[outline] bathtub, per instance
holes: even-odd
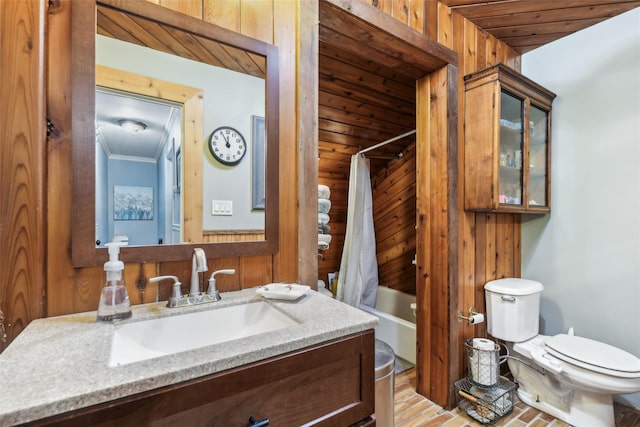
[[[414,314],[410,304],[416,302],[416,297],[384,286],[379,286],[377,293],[377,301],[375,309],[364,305],[359,306],[359,308],[370,313],[379,319],[379,323],[375,330],[375,336],[391,346],[397,356],[415,365],[416,361],[416,327]]]

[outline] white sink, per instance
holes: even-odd
[[[116,328],[113,338],[109,366],[117,366],[195,349],[215,344],[255,335],[297,325],[296,321],[276,309],[264,301],[254,302],[159,318],[125,324]]]

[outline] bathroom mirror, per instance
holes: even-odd
[[[264,101],[264,124],[257,134],[263,135],[264,147],[259,152],[264,156],[264,191],[262,203],[258,208],[264,229],[250,225],[246,228],[216,227],[207,224],[207,213],[211,214],[214,206],[207,190],[228,188],[228,179],[207,177],[205,168],[212,165],[222,171],[231,173],[241,169],[217,163],[207,148],[208,127],[230,125],[227,121],[201,106],[210,98],[235,105],[233,97],[198,90],[204,84],[192,79],[195,87],[175,90],[176,98],[169,100],[182,112],[171,116],[174,123],[180,121],[182,143],[176,144],[170,135],[162,155],[173,163],[173,190],[180,194],[177,224],[173,214],[173,225],[180,229],[180,244],[141,244],[123,248],[120,257],[126,262],[157,262],[189,259],[194,247],[203,247],[210,258],[276,253],[278,246],[278,96],[279,84],[277,47],[179,13],[143,0],[100,0],[74,2],[72,10],[72,137],[73,191],[72,262],[76,267],[102,264],[108,257],[101,236],[108,236],[107,241],[120,233],[112,227],[107,234],[96,231],[105,220],[96,205],[106,192],[112,196],[106,215],[111,219],[121,219],[127,217],[120,210],[116,211],[112,197],[133,194],[144,199],[149,192],[153,201],[146,208],[160,202],[158,190],[151,185],[115,185],[112,180],[105,188],[100,187],[99,157],[96,150],[102,129],[96,127],[96,83],[100,84],[97,92],[136,92],[134,98],[153,96],[154,92],[168,92],[158,78],[125,70],[114,69],[104,75],[104,65],[96,65],[96,44],[101,43],[123,43],[135,48],[152,49],[186,62],[195,62],[204,67],[213,66],[228,72],[260,81],[265,90],[258,98]],[[252,209],[257,209],[252,192],[256,187],[254,177],[246,176],[246,187],[241,190]],[[245,111],[240,114],[250,123],[256,123],[256,111]],[[248,172],[253,162],[249,145],[244,163]],[[254,128],[243,134],[250,145]],[[189,108],[183,108],[184,102],[191,102]],[[131,90],[136,85],[141,91]]]

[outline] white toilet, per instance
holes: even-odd
[[[640,359],[629,353],[615,347],[593,340],[568,334],[550,336],[538,335],[538,323],[540,294],[543,289],[542,283],[524,279],[508,278],[488,282],[484,287],[486,296],[488,333],[495,338],[503,340],[509,352],[508,365],[518,385],[518,396],[525,403],[575,426],[601,427],[614,427],[612,395],[640,392]]]

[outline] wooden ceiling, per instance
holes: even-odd
[[[348,176],[351,156],[361,150],[415,129],[415,81],[448,64],[457,64],[457,54],[386,14],[360,0],[321,0],[319,10],[320,23],[319,32],[319,175]],[[366,156],[371,160],[373,171],[399,155],[416,137],[411,136],[375,150]]]
[[[508,44],[521,54],[529,51],[617,15],[640,6],[640,1],[634,0],[439,0],[489,33]]]
[[[455,65],[457,61],[455,53],[368,4],[376,0],[321,0],[319,7],[319,166],[319,178],[349,176],[350,156],[361,150],[415,129],[415,80],[449,62]],[[640,6],[639,0],[439,0],[482,28],[523,53],[626,11]],[[387,164],[415,140],[415,136],[410,136],[367,153],[373,172]]]

